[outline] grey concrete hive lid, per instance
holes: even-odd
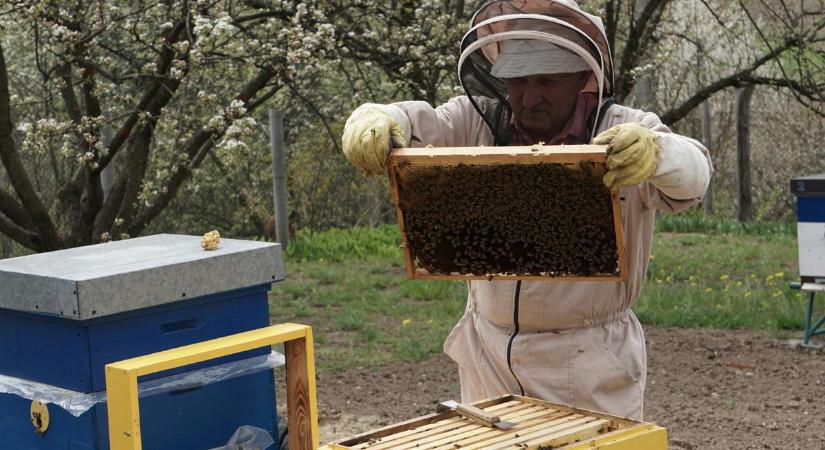
[[[195,297],[282,280],[284,273],[281,244],[229,239],[221,239],[219,249],[207,252],[201,248],[199,236],[162,234],[8,259],[0,260],[0,308],[17,311],[48,314],[80,320],[88,319],[186,300]]]

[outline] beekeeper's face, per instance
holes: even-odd
[[[545,75],[533,75],[506,79],[509,103],[515,117],[528,132],[538,135],[554,134],[561,131],[571,115],[576,104],[578,92],[582,90],[587,82],[588,72]]]

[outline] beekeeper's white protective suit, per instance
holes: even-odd
[[[435,109],[425,102],[412,101],[386,105],[364,105],[360,108],[377,108],[394,119],[407,141],[399,143],[415,147],[430,145],[437,147],[527,144],[507,106],[507,93],[501,78],[536,74],[589,71],[593,74],[565,128],[554,143],[588,143],[596,135],[613,126],[633,122],[653,131],[657,152],[655,173],[640,184],[621,187],[620,196],[629,276],[627,282],[537,281],[470,281],[466,311],[445,342],[444,351],[458,363],[463,401],[468,402],[512,392],[641,420],[646,379],[646,359],[644,333],[631,308],[639,293],[648,267],[656,209],[675,213],[699,202],[707,189],[712,169],[706,148],[695,140],[672,133],[656,115],[610,103],[613,91],[612,60],[601,20],[580,10],[573,0],[490,1],[477,12],[463,41],[458,73],[466,93]],[[346,126],[350,127],[359,110],[355,111]]]

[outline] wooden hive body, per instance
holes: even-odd
[[[388,166],[393,199],[402,238],[409,278],[472,279],[546,279],[604,281],[627,280],[627,273],[618,192],[606,189],[601,180],[605,172],[605,146],[475,147],[396,149],[391,153]]]
[[[515,422],[516,426],[507,430],[487,427],[464,417],[455,411],[448,411],[425,416],[355,436],[324,446],[320,450],[428,450],[483,449],[487,450],[524,449],[554,449],[667,450],[667,434],[665,429],[649,423],[640,422],[521,396],[509,395],[500,398],[473,403],[478,407],[507,421]]]

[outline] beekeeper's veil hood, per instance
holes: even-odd
[[[585,91],[579,93],[576,114],[588,116],[578,119],[578,124],[568,124],[568,128],[587,128],[579,131],[587,141],[591,139],[599,122],[602,108],[614,96],[612,58],[601,18],[583,12],[573,0],[495,0],[487,3],[478,10],[471,21],[471,28],[462,40],[458,71],[461,84],[473,104],[493,131],[497,145],[510,145],[512,132],[511,113],[506,97],[505,79],[533,75],[590,71],[592,75]],[[495,108],[486,108],[487,102],[480,101],[480,96],[500,100]]]

